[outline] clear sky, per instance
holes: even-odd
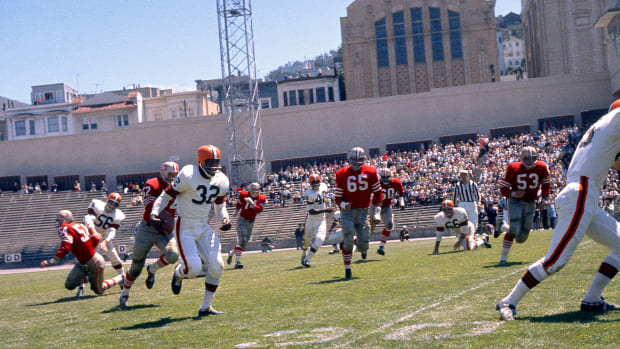
[[[63,82],[85,93],[121,89],[136,84],[164,88],[172,88],[179,91],[195,89],[195,79],[221,78],[216,0],[134,1],[124,0],[88,1],[68,0],[0,0],[0,95],[30,104],[30,86]],[[346,7],[354,0],[252,0],[257,72],[259,77],[288,62],[316,56],[338,47],[341,42],[339,17],[346,16]],[[521,0],[497,0],[496,15],[521,12]]]

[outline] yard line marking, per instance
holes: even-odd
[[[467,333],[455,335],[449,334],[444,334],[431,337],[437,339],[452,338],[467,337],[471,337],[492,332],[504,322],[502,321],[493,322],[489,321],[474,321],[476,322],[452,323],[429,323],[410,325],[397,330],[391,334],[385,336],[385,340],[411,340],[414,338],[410,335],[415,331],[429,327],[444,327],[467,326],[473,325],[477,326]],[[430,339],[431,336],[425,336],[419,339]]]
[[[369,332],[357,338],[352,339],[336,346],[336,348],[343,348],[350,347],[352,343],[361,340],[377,333],[383,332],[389,328],[399,323],[410,319],[420,313],[438,306],[459,297],[481,288],[484,287],[518,273],[521,273],[528,269],[530,265],[521,268],[490,281],[485,282],[456,294],[454,294],[432,304],[418,309],[413,312],[402,317],[390,323],[387,323],[378,329]],[[594,240],[589,240],[580,244],[580,247],[588,244]]]

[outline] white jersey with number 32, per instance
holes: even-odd
[[[229,181],[226,175],[218,171],[209,179],[202,176],[197,165],[186,165],[180,171],[172,185],[172,189],[178,193],[176,198],[177,204],[177,213],[180,217],[191,218],[207,218],[217,198],[221,198],[226,196],[229,186]]]
[[[615,157],[620,151],[620,109],[616,109],[602,117],[588,129],[582,138],[575,151],[567,173],[568,178],[576,178],[581,176],[585,176],[595,181],[596,188],[600,188],[604,181],[607,175],[609,170],[613,165],[615,161]]]
[[[443,211],[434,216],[436,228],[442,228],[448,230],[456,234],[460,233],[467,234],[468,224],[467,226],[468,218],[467,213],[465,209],[460,207],[455,207],[453,210],[453,214],[451,217],[447,217]]]

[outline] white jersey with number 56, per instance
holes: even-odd
[[[573,157],[568,169],[567,178],[585,176],[595,181],[597,189],[601,187],[607,175],[609,170],[613,165],[615,161],[615,157],[620,151],[620,109],[616,109],[602,117],[588,129],[582,138],[574,153]]]
[[[453,209],[453,213],[451,217],[447,217],[443,211],[434,216],[435,225],[438,231],[442,231],[447,228],[456,234],[461,233],[466,234],[468,227],[468,218],[467,213],[465,209],[460,207],[456,207]]]
[[[218,171],[210,179],[202,176],[197,165],[186,165],[181,170],[169,190],[177,192],[176,198],[177,204],[177,213],[180,217],[191,218],[208,218],[214,203],[224,203],[229,186],[229,181],[226,175]]]
[[[89,227],[94,227],[98,233],[102,235],[103,239],[110,240],[113,239],[116,231],[125,218],[124,212],[117,208],[110,212],[105,211],[106,203],[97,199],[93,199],[89,205],[88,210],[88,214],[85,218],[85,224]],[[110,231],[112,233],[112,237],[108,239]],[[113,231],[109,229],[113,227]]]

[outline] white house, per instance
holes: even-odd
[[[521,66],[521,62],[525,59],[525,48],[523,40],[513,36],[509,39],[504,41],[504,46],[503,44],[504,52],[504,63],[507,70],[509,66],[510,67],[515,68]]]

